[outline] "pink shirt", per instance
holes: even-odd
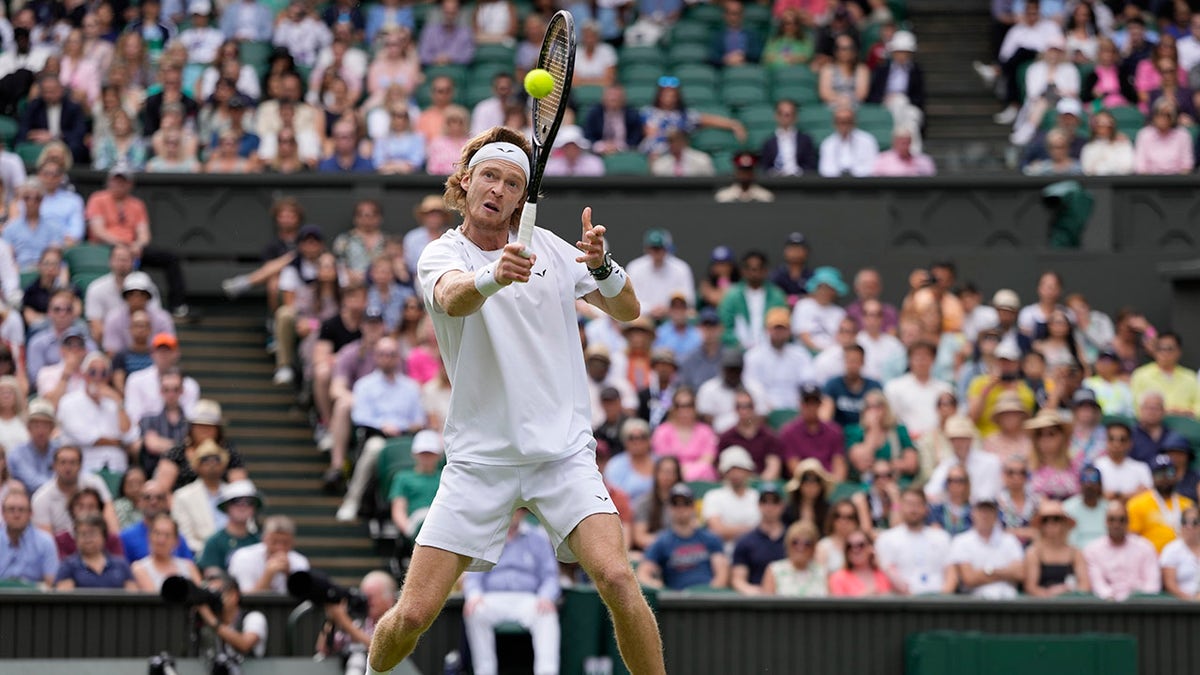
[[[659,456],[666,455],[674,456],[680,461],[684,481],[713,481],[719,479],[714,464],[717,453],[717,435],[708,425],[697,422],[692,428],[690,436],[685,444],[676,429],[675,425],[669,422],[664,422],[652,433],[651,444],[654,454]]]
[[[1144,93],[1148,94],[1161,86],[1161,76],[1155,66],[1154,56],[1141,60],[1137,65],[1135,72],[1134,85],[1136,90],[1139,94]],[[1186,88],[1188,84],[1187,80],[1188,74],[1186,70],[1179,68],[1178,73],[1179,86]],[[1138,107],[1145,114],[1149,113],[1148,102],[1139,102]]]
[[[837,597],[864,597],[870,595],[886,595],[891,594],[892,590],[890,583],[886,575],[880,570],[874,570],[874,593],[870,592],[865,583],[855,574],[844,568],[831,574],[829,578],[829,586],[830,596]]]
[[[1093,592],[1100,599],[1124,600],[1134,593],[1159,593],[1161,589],[1161,577],[1155,548],[1149,541],[1135,534],[1128,534],[1123,545],[1116,547],[1108,536],[1101,537],[1088,544],[1082,552],[1088,567],[1088,574]]]
[[[1097,96],[1103,96],[1102,102],[1105,107],[1116,107],[1129,105],[1131,103],[1121,94],[1120,77],[1117,67],[1113,66],[1098,66],[1095,70],[1097,81],[1093,89],[1093,94]]]
[[[916,176],[932,176],[936,174],[936,170],[933,160],[928,156],[923,154],[917,155],[912,155],[906,160],[893,150],[888,150],[878,155],[874,163],[873,176],[899,176],[903,177]]]
[[[779,18],[786,10],[794,10],[801,13],[807,13],[819,23],[826,17],[829,11],[829,0],[775,0],[772,13],[774,18]]]
[[[1183,174],[1190,173],[1193,167],[1193,146],[1190,134],[1181,127],[1177,127],[1164,134],[1152,126],[1147,126],[1138,131],[1135,142],[1134,161],[1134,171],[1138,174]]]
[[[416,347],[407,354],[406,368],[408,376],[419,383],[423,384],[433,379],[438,375],[440,362],[439,358],[423,347]]]
[[[451,175],[456,169],[456,163],[460,160],[462,149],[469,139],[464,137],[459,139],[438,135],[430,140],[427,147],[426,172],[432,175]]]

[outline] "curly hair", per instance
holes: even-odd
[[[479,149],[488,143],[499,142],[511,143],[519,147],[530,157],[532,151],[530,143],[521,132],[504,127],[494,127],[489,130],[481,133],[470,140],[464,147],[455,172],[447,178],[444,194],[446,207],[465,216],[467,212],[466,191],[461,184],[462,179],[470,175],[472,170],[468,168],[470,160]],[[512,212],[509,226],[514,228],[519,224],[523,205]]]

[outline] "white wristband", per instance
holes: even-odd
[[[387,675],[386,673],[382,673],[373,669],[368,660],[366,668],[365,675]],[[393,671],[388,671],[386,672],[390,673]]]
[[[497,263],[494,262],[479,269],[475,276],[475,286],[478,292],[486,298],[492,296],[504,288],[494,277],[495,268]]]
[[[609,298],[618,296],[622,291],[625,285],[626,277],[624,270],[616,263],[612,263],[613,268],[609,276],[602,280],[597,281],[598,288],[602,296]]]

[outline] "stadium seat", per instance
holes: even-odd
[[[111,495],[120,495],[120,489],[124,474],[120,472],[116,472],[109,469],[107,465],[95,474],[103,480]]]
[[[584,86],[577,86],[572,88],[571,95],[576,107],[581,110],[586,110],[600,103],[603,92],[603,87],[596,85],[586,85]]]
[[[1191,446],[1193,450],[1200,448],[1200,424],[1197,420],[1185,417],[1175,416],[1167,416],[1164,420],[1164,426],[1184,437]]]
[[[722,81],[723,85],[728,86],[735,84],[750,84],[758,87],[765,91],[768,87],[768,74],[766,70],[759,66],[755,65],[746,65],[735,67],[728,67],[723,70],[722,77]]]
[[[447,76],[454,80],[457,87],[461,88],[467,82],[467,69],[465,66],[456,64],[445,64],[441,65],[428,65],[423,67],[423,73],[425,76],[425,82],[427,83],[440,76]]]
[[[388,439],[379,455],[377,473],[380,488],[380,492],[385,504],[393,477],[398,473],[414,469],[415,463],[412,454],[412,447],[413,437],[409,435],[403,435]]]
[[[622,48],[618,53],[618,62],[623,67],[629,66],[635,64],[650,64],[662,66],[665,60],[665,56],[661,50],[655,46],[628,46]]]
[[[798,113],[797,121],[799,126],[803,128],[811,125],[815,126],[823,124],[832,124],[832,113],[826,106],[812,106],[810,107],[802,108]]]
[[[1137,133],[1146,123],[1146,118],[1136,106],[1118,106],[1106,109],[1113,116],[1119,131],[1127,135],[1132,142]]]
[[[649,176],[649,168],[647,159],[643,154],[636,152],[621,152],[603,156],[606,175]]]
[[[767,414],[766,423],[774,430],[778,431],[786,424],[798,416],[798,410],[794,409],[776,409]]]
[[[738,108],[751,105],[760,105],[768,102],[768,93],[764,86],[748,83],[735,82],[722,85],[721,92],[721,100],[727,105],[734,108]]]
[[[747,106],[738,111],[737,117],[748,129],[755,128],[764,128],[773,130],[775,123],[775,115],[773,106],[767,105],[760,105],[756,106]]]
[[[711,154],[711,157],[716,175],[731,175],[733,172],[733,154],[728,152],[719,152]]]
[[[462,97],[465,105],[469,108],[473,108],[478,103],[490,97],[492,94],[491,84],[489,82],[472,80],[467,86],[466,90]]]
[[[736,152],[740,147],[739,143],[731,131],[724,129],[704,128],[698,130],[692,135],[691,142],[692,147],[710,154],[722,152]]]
[[[690,5],[685,13],[687,19],[705,23],[715,28],[723,22],[723,14],[722,9],[719,5],[708,3],[695,3]]]
[[[770,69],[769,71],[773,85],[807,84],[815,90],[817,88],[818,80],[817,76],[810,68],[805,65],[798,65],[794,66],[783,66]]]
[[[42,144],[24,142],[16,145],[14,151],[21,159],[27,168],[31,170],[35,168],[37,160],[43,148]]]
[[[5,116],[0,116],[0,140],[8,147],[12,147],[15,138],[19,130],[19,121],[13,118]]]
[[[79,244],[64,251],[64,261],[68,266],[72,274],[97,272],[103,275],[109,271],[108,259],[111,249],[108,245],[86,244]]]
[[[260,77],[266,74],[269,64],[268,62],[274,47],[270,42],[261,42],[248,41],[239,43],[239,57],[242,63],[253,67],[258,73]]]
[[[760,124],[753,126],[747,124],[747,140],[744,147],[757,154],[767,140],[773,136],[775,132],[774,125],[765,125]]]
[[[699,113],[725,117],[732,117],[732,113],[728,107],[718,102],[705,103],[693,105],[689,100],[689,108],[694,110]]]
[[[38,278],[39,274],[37,270],[30,270],[20,273],[19,278],[20,288],[25,289],[30,285]]]
[[[678,21],[670,32],[670,42],[673,47],[685,44],[693,44],[702,46],[707,54],[712,33],[708,24],[702,22],[689,20],[685,18]]]
[[[470,68],[468,76],[468,86],[479,84],[483,84],[490,87],[492,78],[497,74],[504,72],[515,75],[512,63],[486,62],[472,64]]]
[[[771,23],[771,5],[759,3],[743,3],[744,12],[743,19],[747,25],[751,25],[760,29],[767,26]]]
[[[78,287],[81,293],[85,292],[90,284],[102,276],[108,273],[89,272],[75,273],[71,275],[71,283]]]
[[[778,82],[772,86],[771,95],[772,104],[783,100],[790,100],[802,107],[812,105],[820,105],[820,99],[815,85],[799,82]]]
[[[515,60],[515,47],[508,46],[500,44],[481,44],[476,46],[473,62],[476,64],[487,63],[495,63],[506,64],[511,68]]]
[[[697,43],[673,44],[668,54],[668,61],[674,66],[690,63],[702,63],[707,62],[709,55],[709,46]]]
[[[663,73],[663,69],[661,65],[657,64],[641,63],[635,63],[621,68],[619,78],[622,84],[647,84],[654,85]]]
[[[681,88],[683,100],[690,106],[711,105],[720,103],[715,88],[708,86],[690,87],[685,87]]]
[[[683,88],[690,89],[701,87],[716,88],[718,81],[717,71],[711,65],[700,63],[690,63],[677,65],[672,72],[680,81]]]
[[[859,128],[873,135],[876,139],[881,149],[888,149],[891,145],[891,136],[894,126],[892,116],[885,107],[873,105],[863,105],[857,112],[857,124]]]
[[[653,103],[657,87],[655,84],[643,84],[641,85],[630,85],[626,87],[626,94],[627,104],[634,108],[640,108],[651,105]]]

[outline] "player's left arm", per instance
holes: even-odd
[[[624,282],[616,296],[608,297],[599,288],[584,295],[584,300],[620,321],[632,321],[640,315],[640,305],[630,279],[623,269],[615,268],[606,281],[611,285],[613,277],[617,275]],[[598,270],[610,263],[605,259],[604,241],[605,227],[601,225],[593,225],[591,219],[591,207],[586,207],[582,213],[582,236],[575,246],[584,254],[576,258],[576,261],[586,264],[590,270]],[[604,287],[603,280],[600,287]]]

